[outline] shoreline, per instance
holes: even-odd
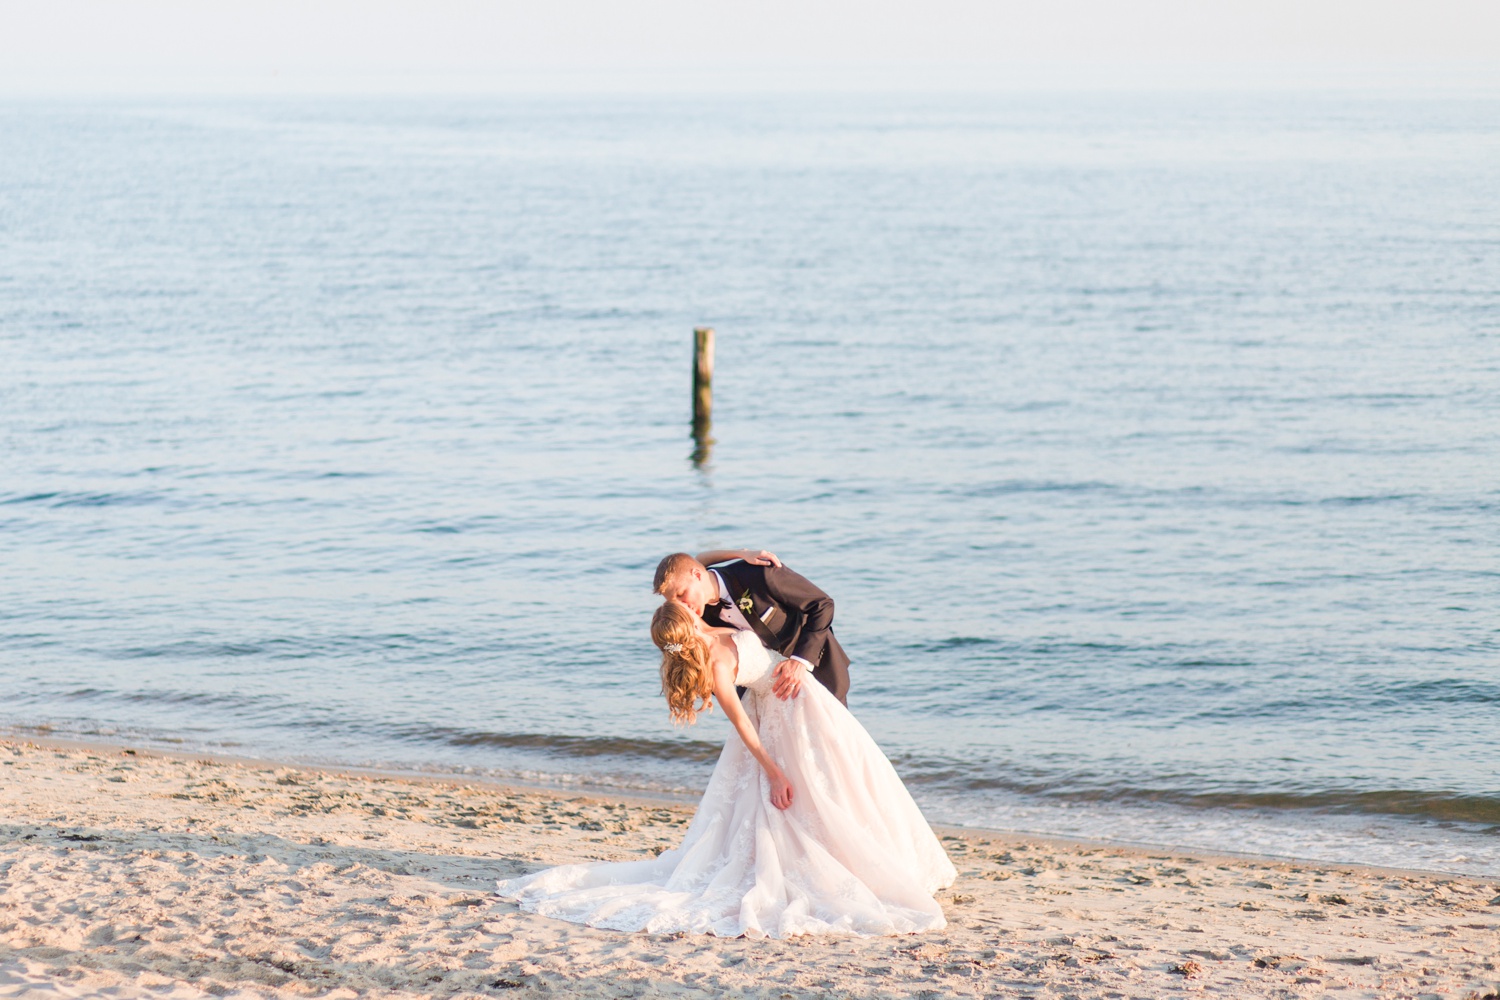
[[[293,762],[212,752],[181,751],[119,743],[48,736],[38,737],[0,734],[0,747],[10,742],[35,744],[40,747],[159,758],[180,761],[206,760],[228,766],[301,770],[335,777],[392,779],[414,783],[482,785],[504,791],[574,796],[597,802],[623,802],[643,806],[694,807],[698,797],[615,790],[611,787],[582,784],[571,786],[519,782],[478,775]],[[1386,866],[1357,862],[1201,848],[1155,842],[1078,838],[1042,832],[930,823],[939,836],[977,837],[1045,844],[1060,850],[1112,850],[1169,852],[1207,862],[1225,861],[1252,862],[1329,867],[1378,875],[1474,878],[1482,881],[1492,877],[1461,872],[1405,866]],[[1500,885],[1500,875],[1492,878]]]
[[[600,931],[528,914],[494,896],[494,881],[562,863],[640,858],[680,843],[692,806],[550,790],[521,790],[470,780],[372,775],[114,747],[0,738],[0,996],[199,999],[221,995],[259,1000],[441,997],[732,998],[771,1000],[815,994],[878,1000],[912,997],[999,998],[1321,997],[1476,999],[1500,992],[1500,880],[1077,843],[963,829],[941,833],[960,877],[936,895],[949,921],[945,930],[903,937],[752,940]]]

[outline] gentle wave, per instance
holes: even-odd
[[[1434,822],[1472,824],[1485,828],[1476,832],[1500,837],[1500,798],[1432,788],[1269,790],[1247,787],[1202,791],[1111,782],[1102,775],[1039,773],[1000,775],[953,761],[907,754],[893,760],[913,791],[951,797],[998,792],[1046,803],[1168,805],[1195,811],[1251,810],[1416,818]],[[553,776],[551,780],[592,781],[641,790],[680,789],[680,779],[717,759],[723,744],[700,740],[659,740],[546,733],[492,732],[434,725],[350,724],[309,715],[298,711],[293,725],[299,730],[331,730],[358,737],[359,746],[399,745],[519,751],[523,756],[496,758],[486,767],[475,760],[463,769]],[[258,712],[291,713],[296,707],[271,698],[179,692],[147,694],[78,689],[67,696],[76,700],[156,701],[185,706],[237,707]],[[113,735],[115,727],[34,725],[9,728],[45,734],[72,731],[81,735]],[[183,743],[183,738],[151,738],[147,741]],[[679,769],[661,771],[664,762]]]
[[[607,737],[576,736],[536,733],[495,733],[434,726],[391,727],[388,732],[404,740],[437,743],[455,747],[489,747],[541,751],[566,759],[587,760],[600,757],[643,758],[648,760],[699,763],[716,760],[722,749],[722,744],[694,740],[661,741]]]
[[[101,650],[101,655],[112,659],[131,660],[199,660],[251,658],[258,657],[273,661],[356,656],[361,654],[403,652],[421,655],[439,649],[451,650],[451,645],[444,640],[397,633],[388,635],[286,637],[237,642],[219,642],[188,640],[158,645],[113,647]]]
[[[56,508],[81,507],[123,507],[146,506],[170,502],[174,499],[169,493],[148,491],[125,493],[103,492],[68,492],[59,491],[27,494],[0,494],[0,505],[16,505],[33,504]]]
[[[12,697],[16,704],[43,705],[54,701],[101,706],[112,704],[215,708],[242,723],[255,722],[259,727],[278,725],[294,730],[322,729],[333,735],[343,734],[372,745],[396,744],[506,749],[538,752],[563,761],[615,757],[621,760],[680,761],[689,765],[716,760],[723,743],[689,739],[664,740],[544,733],[482,731],[449,726],[338,718],[285,695],[195,691],[175,689],[117,690],[89,687],[64,687],[51,691],[15,692]]]
[[[1500,796],[1483,796],[1452,791],[1417,789],[1266,791],[1248,787],[1207,792],[1112,783],[1081,787],[1076,777],[1064,781],[1055,776],[1022,780],[986,775],[968,774],[940,765],[928,772],[921,761],[905,758],[900,764],[908,782],[916,786],[928,785],[964,791],[1000,791],[1060,802],[1095,803],[1113,802],[1160,803],[1196,809],[1256,809],[1414,817],[1436,821],[1494,825],[1489,832],[1500,836]]]
[[[1495,825],[1493,832],[1500,835],[1500,797],[1437,789],[1394,788],[1384,789],[1325,788],[1302,790],[1268,790],[1251,787],[1223,787],[1207,792],[1174,787],[1116,782],[1105,775],[1039,771],[997,773],[993,766],[904,753],[894,759],[911,786],[952,793],[1001,792],[1060,802],[1095,803],[1107,802],[1160,803],[1195,809],[1270,809],[1416,817],[1437,821]],[[660,783],[659,764],[674,763],[695,769],[718,758],[722,743],[689,739],[664,740],[534,732],[498,732],[439,725],[390,723],[371,720],[353,721],[309,712],[307,707],[279,696],[164,690],[145,692],[77,688],[60,693],[63,699],[74,702],[156,703],[161,705],[212,707],[259,719],[280,718],[297,730],[321,730],[349,736],[362,745],[402,745],[520,751],[530,759],[539,754],[555,772],[570,773],[604,767],[616,783],[636,765],[653,764],[641,787],[654,787]],[[1461,685],[1435,683],[1422,685],[1447,698]],[[1485,698],[1500,698],[1500,692],[1488,691]]]

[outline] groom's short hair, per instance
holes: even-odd
[[[653,593],[662,594],[667,582],[682,573],[687,572],[694,568],[703,568],[696,558],[689,554],[678,552],[667,556],[661,560],[656,569],[653,582]]]

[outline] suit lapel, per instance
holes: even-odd
[[[776,649],[776,638],[770,630],[761,620],[759,616],[760,608],[753,608],[748,613],[741,608],[741,612],[746,620],[763,644],[772,649]]]
[[[776,649],[776,637],[760,618],[765,609],[775,604],[763,589],[753,585],[754,575],[748,572],[742,574],[725,572],[725,568],[740,568],[750,565],[741,561],[719,569],[730,595],[730,599],[763,644],[772,649]],[[747,612],[740,602],[748,595],[753,607]]]

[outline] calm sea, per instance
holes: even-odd
[[[34,102],[0,107],[0,728],[255,756],[692,794],[728,730],[720,717],[674,730],[659,697],[647,627],[653,565],[670,550],[765,545],[836,597],[838,633],[854,658],[851,707],[888,751],[935,822],[1500,875],[1500,97],[1032,94],[988,97]],[[718,329],[715,449],[700,470],[687,434],[691,329]]]

